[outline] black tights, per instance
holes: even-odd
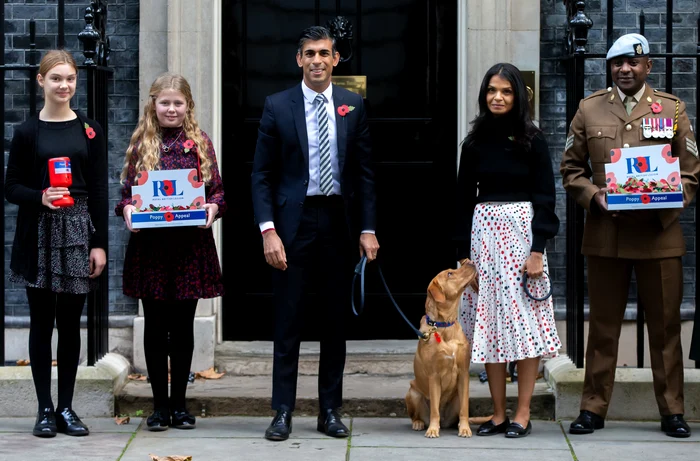
[[[185,397],[194,348],[194,338],[193,325],[198,299],[173,301],[165,301],[149,299],[142,299],[144,314],[144,348],[147,370],[152,389],[154,400],[154,409],[165,410],[169,409],[176,410],[185,409]],[[171,390],[171,397],[168,401],[168,354],[170,358]]]
[[[87,294],[55,293],[48,289],[26,287],[30,316],[29,349],[30,362],[39,408],[54,408],[51,396],[52,346],[52,336],[55,321],[58,332],[57,361],[58,375],[58,409],[72,408],[72,403],[81,345],[80,332],[80,318]]]

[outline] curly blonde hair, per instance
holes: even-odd
[[[124,166],[120,177],[122,184],[126,178],[129,166],[133,155],[139,155],[135,167],[137,171],[148,171],[160,169],[160,151],[162,143],[161,128],[156,115],[155,102],[162,90],[174,90],[180,92],[185,98],[187,106],[183,126],[185,139],[191,139],[195,144],[200,163],[201,176],[200,180],[207,183],[211,180],[211,167],[212,163],[208,155],[207,143],[197,122],[194,115],[194,102],[192,96],[190,85],[184,77],[178,74],[167,72],[157,77],[151,86],[149,96],[137,126],[131,137],[126,153]]]

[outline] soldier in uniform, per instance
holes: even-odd
[[[582,100],[570,127],[560,169],[564,187],[587,212],[581,253],[587,256],[590,311],[584,385],[579,417],[569,426],[571,434],[587,434],[603,428],[613,388],[621,326],[627,302],[631,272],[635,272],[640,300],[646,311],[655,394],[661,417],[661,430],[671,437],[689,437],[690,429],[683,418],[684,408],[683,384],[684,375],[681,345],[680,306],[683,292],[681,255],[685,254],[685,243],[679,219],[682,209],[658,209],[611,212],[607,208],[605,163],[610,163],[610,149],[671,143],[673,156],[679,158],[684,206],[689,205],[697,189],[700,164],[693,131],[686,113],[686,105],[675,96],[655,90],[645,83],[652,67],[647,39],[638,34],[628,34],[619,38],[610,48],[607,57],[615,87],[597,92]]]

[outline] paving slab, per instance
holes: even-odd
[[[512,450],[476,448],[442,448],[438,449],[425,447],[426,448],[353,448],[350,453],[349,461],[409,461],[439,459],[444,460],[499,460],[516,459],[520,461],[571,461],[575,459],[569,450],[544,450],[532,449],[522,450],[515,454]],[[602,459],[598,457],[596,461]]]
[[[605,421],[605,428],[594,432],[594,434],[573,435],[567,432],[572,420],[566,420],[562,422],[562,427],[566,430],[568,439],[573,443],[571,444],[594,442],[614,442],[618,441],[633,442],[669,442],[673,443],[686,442],[700,442],[700,422],[690,421],[689,425],[691,429],[691,436],[687,438],[672,438],[665,435],[660,429],[660,421],[656,422],[643,422]],[[700,452],[698,452],[698,458],[700,458]]]
[[[497,448],[505,450],[526,450],[531,449],[554,450],[569,450],[568,444],[559,424],[555,422],[533,420],[533,430],[530,436],[520,439],[506,439],[502,436],[481,437],[475,435],[470,438],[462,438],[457,436],[457,428],[442,428],[438,439],[429,439],[424,436],[425,431],[412,431],[409,418],[353,418],[352,423],[352,447],[386,447],[417,448],[463,448],[474,449]],[[472,432],[475,434],[478,425],[471,425]]]
[[[571,442],[578,461],[598,461],[605,459],[620,461],[666,461],[670,460],[689,461],[697,460],[700,456],[700,442],[680,443],[674,442],[672,438],[670,442],[640,442],[636,441],[628,442],[617,441],[611,442]],[[604,452],[604,459],[600,456]]]
[[[106,461],[117,460],[131,438],[132,433],[92,433],[86,437],[72,437],[61,434],[54,438],[42,439],[35,437],[29,432],[25,433],[0,433],[0,459],[11,461],[33,461],[40,460],[63,461]],[[138,461],[145,461],[149,458],[142,458]]]
[[[182,436],[178,438],[168,439],[167,444],[157,438],[149,437],[138,437],[134,439],[122,457],[119,461],[146,461],[151,453],[159,456],[172,455],[193,455],[193,461],[258,461],[273,460],[296,461],[345,461],[347,456],[347,439],[299,439],[276,443],[265,440],[259,436],[255,439],[220,438],[206,440]]]
[[[132,433],[137,430],[143,418],[131,418],[130,423],[123,425],[117,425],[112,418],[88,418],[80,418],[88,427],[92,433]],[[20,417],[14,418],[0,417],[0,433],[31,433],[35,422],[35,418]]]

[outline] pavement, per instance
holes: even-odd
[[[111,418],[85,418],[84,422],[91,428],[91,436],[76,438],[60,434],[54,439],[41,439],[31,436],[34,418],[0,418],[0,461],[30,461],[41,460],[64,461],[151,461],[149,454],[160,456],[191,456],[193,461],[264,461],[268,460],[283,461],[322,461],[473,460],[565,461],[632,460],[697,460],[700,455],[700,422],[690,422],[693,435],[686,439],[672,439],[659,431],[659,421],[649,422],[606,421],[606,428],[589,435],[570,436],[567,431],[570,421],[553,421],[533,420],[533,431],[527,438],[506,440],[503,436],[459,438],[455,429],[443,429],[439,439],[425,439],[423,431],[413,432],[406,417],[389,418],[345,417],[344,422],[351,428],[351,438],[333,439],[317,432],[314,416],[296,416],[293,420],[293,433],[289,440],[282,442],[271,442],[264,439],[262,434],[272,418],[244,416],[199,417],[196,429],[187,431],[174,429],[158,433],[145,431],[145,418],[132,418],[130,424],[118,426]]]

